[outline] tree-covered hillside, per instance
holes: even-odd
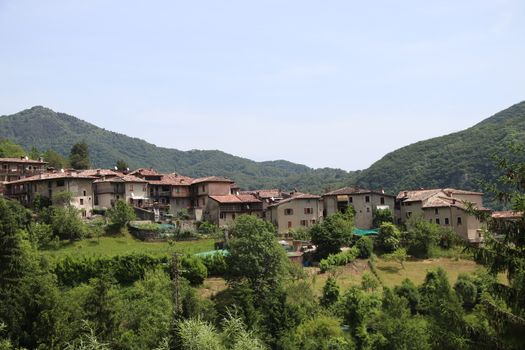
[[[525,102],[521,102],[463,131],[409,145],[386,155],[366,170],[351,172],[330,168],[316,169],[282,160],[263,162],[257,162],[231,155],[217,150],[207,151],[196,150],[182,151],[158,147],[142,140],[103,129],[71,116],[42,107],[34,107],[13,115],[0,117],[0,136],[21,145],[27,150],[36,147],[42,151],[53,149],[64,156],[68,155],[73,144],[83,140],[89,145],[93,165],[97,167],[112,167],[121,158],[132,168],[143,167],[153,167],[161,171],[170,172],[174,171],[190,176],[220,175],[232,178],[243,188],[250,189],[275,187],[320,193],[327,189],[356,184],[375,189],[381,187],[393,194],[402,189],[452,187],[474,190],[482,189],[479,181],[493,182],[498,175],[492,156],[496,154],[503,156],[508,154],[508,146],[511,141],[525,139]]]
[[[226,176],[235,180],[242,188],[251,189],[269,187],[279,187],[283,189],[299,188],[304,191],[321,192],[327,187],[335,188],[346,183],[349,173],[339,169],[312,169],[306,166],[282,160],[263,162],[257,162],[225,153],[217,150],[205,151],[197,150],[183,151],[158,147],[143,140],[103,129],[69,115],[55,112],[47,108],[37,106],[12,115],[0,117],[0,136],[21,145],[27,150],[35,147],[42,151],[51,149],[67,157],[73,145],[83,140],[88,144],[92,162],[94,167],[113,167],[120,158],[132,168],[143,167],[152,167],[164,172],[175,172],[194,177],[212,175]]]
[[[388,154],[368,168],[357,174],[356,183],[374,188],[381,187],[393,192],[404,189],[454,187],[475,190],[483,189],[478,181],[493,182],[499,174],[492,156],[496,154],[502,157],[509,154],[508,145],[514,140],[525,140],[525,101],[524,101],[498,113],[474,126],[463,131],[409,145]],[[421,127],[430,127],[422,124]]]

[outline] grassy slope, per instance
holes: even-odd
[[[214,239],[206,239],[195,241],[184,241],[176,242],[172,244],[167,242],[143,242],[128,235],[124,236],[110,237],[101,237],[99,240],[95,239],[88,239],[72,243],[65,242],[57,249],[50,248],[42,251],[42,254],[55,258],[63,257],[67,255],[74,256],[113,256],[134,253],[143,253],[155,255],[163,255],[175,252],[190,254],[212,250],[214,249]]]

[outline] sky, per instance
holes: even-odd
[[[314,1],[306,0],[224,1],[38,0],[0,0],[0,115],[9,115],[38,104],[73,115],[103,128],[143,139],[159,146],[181,149],[216,149],[258,161],[284,159],[314,167],[331,167],[349,170],[363,169],[395,149],[422,140],[465,129],[498,112],[525,99],[525,1],[454,0],[450,1]]]

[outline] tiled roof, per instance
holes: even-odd
[[[281,198],[282,196],[281,191],[278,189],[265,189],[261,190],[255,191],[258,197],[263,199],[274,198]]]
[[[349,195],[370,194],[377,194],[386,196],[393,197],[393,195],[387,194],[382,191],[376,190],[378,191],[368,189],[364,189],[356,186],[352,187],[346,187],[342,188],[323,194],[323,196]]]
[[[129,175],[123,175],[111,177],[103,179],[99,179],[93,182],[96,183],[102,183],[106,182],[113,183],[117,182],[122,183],[145,183],[149,182],[145,180],[135,176],[131,175],[127,174]]]
[[[407,202],[422,201],[442,191],[441,189],[431,189],[427,190],[420,190],[402,191],[397,195],[397,199],[403,200]]]
[[[23,158],[0,158],[0,162],[9,163],[18,163],[37,164],[47,164],[47,162],[43,161],[27,159]]]
[[[226,195],[210,196],[210,198],[222,204],[231,203],[261,203],[261,201],[254,196],[252,195],[242,194],[238,194],[240,195]]]
[[[492,213],[492,218],[497,219],[519,219],[523,218],[524,213],[523,212],[511,211],[496,211]]]
[[[162,176],[160,180],[149,180],[148,182],[153,185],[161,185],[182,186],[188,186],[192,183],[193,179],[189,177],[180,175],[179,175],[175,173],[171,174],[162,174]]]
[[[278,206],[282,204],[290,202],[294,200],[307,200],[311,199],[318,200],[322,197],[321,196],[305,193],[295,193],[290,197],[280,201],[274,204],[270,205],[270,207],[274,206]]]
[[[44,173],[29,177],[19,180],[9,182],[6,184],[14,184],[30,182],[41,181],[51,180],[58,179],[89,179],[94,180],[98,178],[86,175],[82,175],[76,172],[58,172],[56,173]]]
[[[205,182],[221,182],[234,183],[234,181],[225,177],[215,176],[208,176],[210,177],[205,177],[194,179],[193,178],[192,184],[200,183]]]
[[[134,175],[151,176],[160,175],[155,169],[151,168],[138,168],[130,173],[130,175]]]
[[[99,176],[97,177],[104,176],[120,176],[124,174],[121,172],[115,171],[111,169],[89,169],[85,170],[79,171],[79,174],[89,176]]]

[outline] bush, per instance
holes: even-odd
[[[342,266],[352,262],[356,259],[359,253],[358,249],[356,247],[352,247],[352,248],[346,251],[336,254],[331,254],[326,258],[321,260],[319,266],[322,273],[323,273],[337,266]]]
[[[206,267],[200,258],[193,256],[184,256],[181,261],[181,265],[182,271],[181,275],[189,281],[193,285],[200,285],[204,280],[207,276],[207,269]]]
[[[373,221],[373,227],[378,228],[376,227],[380,227],[383,223],[387,222],[388,223],[393,223],[394,218],[392,213],[390,209],[379,209],[374,212]]]
[[[360,238],[359,238],[356,243],[355,245],[358,249],[359,253],[358,257],[362,259],[366,259],[370,257],[373,251],[373,241],[370,237],[364,236]]]
[[[134,220],[136,217],[133,207],[129,204],[122,200],[118,200],[115,204],[115,207],[107,212],[108,216],[111,220],[112,224],[119,228],[121,228],[127,224],[130,221]]]
[[[460,274],[454,286],[454,289],[462,301],[463,305],[466,309],[472,309],[476,305],[478,297],[478,289],[473,278],[471,276],[464,274]]]
[[[432,249],[437,243],[442,229],[439,225],[429,222],[421,216],[413,216],[407,223],[407,230],[403,235],[403,245],[407,248],[408,254],[418,258],[430,258]]]
[[[223,254],[217,253],[216,254],[210,255],[203,258],[202,257],[202,261],[206,267],[208,272],[208,276],[213,276],[218,277],[222,276],[226,273],[227,267],[226,260]]]
[[[400,241],[401,235],[399,230],[394,224],[390,223],[383,223],[380,227],[376,241],[376,244],[379,249],[386,253],[392,252],[396,250],[400,247]]]

